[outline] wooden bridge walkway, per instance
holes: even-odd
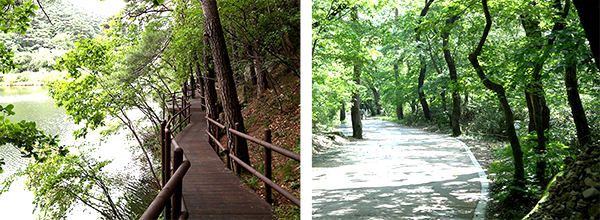
[[[191,123],[174,138],[184,151],[188,159],[191,163],[191,166],[183,179],[183,196],[188,208],[189,214],[189,219],[274,219],[270,205],[248,188],[243,185],[241,181],[234,173],[227,169],[222,161],[208,143],[208,137],[205,131],[207,128],[205,117],[205,113],[201,110],[199,98],[195,99],[191,99]]]

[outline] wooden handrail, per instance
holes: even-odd
[[[184,122],[188,122],[188,124],[191,117],[191,114],[189,114],[189,110],[191,109],[191,104],[188,103],[190,102],[185,101],[184,102],[186,106],[183,108],[178,112],[169,118],[167,125],[172,125],[173,122],[175,118],[178,118],[176,125],[171,127],[172,131],[177,131],[175,130],[179,129],[179,131],[183,130],[182,126]],[[181,116],[182,114],[186,114],[184,120],[181,120]]]
[[[227,148],[223,147],[219,142],[208,130],[206,131],[211,139],[216,142],[219,147],[224,151],[227,150],[226,154],[227,156],[227,167],[231,169],[231,165],[229,164],[230,158],[243,167],[251,173],[256,176],[264,182],[267,195],[265,199],[270,203],[272,202],[270,192],[272,188],[288,199],[293,203],[300,207],[300,199],[296,197],[271,180],[271,150],[292,159],[296,160],[300,162],[300,155],[286,149],[277,146],[270,143],[271,141],[271,132],[269,129],[265,129],[265,140],[262,140],[243,133],[235,129],[229,128],[206,116],[207,123],[212,123],[216,125],[221,129],[225,129],[238,137],[251,141],[264,147],[265,151],[265,160],[264,164],[265,175],[262,174],[248,164],[247,164],[240,159]],[[239,126],[238,122],[235,126]],[[239,147],[235,147],[236,151]],[[235,171],[239,172],[239,168]],[[237,137],[235,143],[237,144]]]
[[[300,154],[295,153],[286,149],[279,147],[267,142],[251,136],[243,133],[231,128],[227,129],[234,134],[243,138],[250,141],[270,149],[297,161],[300,161]]]
[[[184,160],[177,170],[176,169],[174,174],[172,178],[170,179],[144,213],[140,219],[157,219],[161,212],[163,208],[169,200],[169,199],[174,193],[178,184],[180,184],[184,176],[190,167],[191,165],[188,160]]]
[[[240,159],[234,155],[229,156],[250,172],[261,179],[261,180],[267,184],[272,187],[281,194],[287,198],[299,207],[300,207],[300,199],[294,196],[286,190],[281,187],[265,176],[253,168],[248,164],[245,163]]]
[[[185,201],[182,195],[182,180],[191,165],[179,144],[175,141],[172,132],[182,131],[184,123],[189,124],[191,117],[191,105],[187,98],[188,94],[183,91],[183,96],[176,97],[174,92],[171,100],[173,103],[173,110],[175,110],[175,101],[181,98],[181,107],[178,112],[172,115],[165,121],[161,121],[161,136],[162,166],[163,188],[144,213],[140,219],[157,219],[162,211],[166,219],[187,219],[189,215]],[[171,171],[171,145],[174,145],[173,162],[173,171]],[[171,172],[173,173],[171,178]]]
[[[217,126],[222,129],[225,129],[225,126],[216,121],[212,119],[207,116],[205,116],[205,118]]]

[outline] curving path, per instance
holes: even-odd
[[[312,215],[314,219],[483,219],[482,211],[485,203],[487,181],[485,175],[464,143],[445,135],[434,134],[404,127],[396,123],[376,120],[362,120],[364,140],[354,140],[327,153],[313,157],[312,180]],[[352,134],[351,125],[344,124],[340,129],[347,136]],[[480,196],[485,199],[480,202]]]

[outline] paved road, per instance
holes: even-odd
[[[375,120],[363,120],[363,129],[364,140],[352,141],[327,153],[313,157],[313,189],[312,194],[313,200],[312,209],[313,219],[472,219],[482,191],[481,186],[480,169],[472,161],[464,144],[453,138],[403,127],[395,123]],[[347,135],[352,135],[351,125],[342,125],[340,130]]]

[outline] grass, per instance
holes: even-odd
[[[259,183],[261,183],[260,179],[258,177],[254,176],[251,177],[253,178],[247,178],[243,179],[248,186],[254,190],[258,189],[260,187]]]
[[[300,219],[300,208],[296,206],[297,207],[294,207],[287,209],[279,207],[277,207],[275,208],[275,212],[277,215],[278,216],[289,216],[281,219]]]

